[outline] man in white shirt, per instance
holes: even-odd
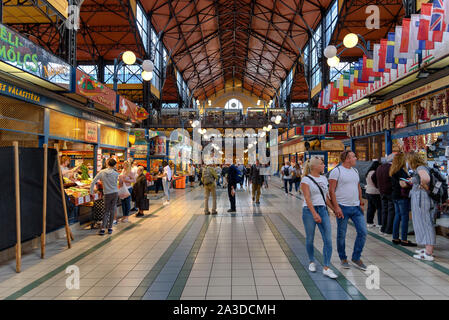
[[[360,180],[358,172],[354,167],[356,164],[357,159],[354,152],[347,150],[340,155],[341,164],[332,170],[329,176],[329,192],[337,219],[337,249],[343,268],[350,268],[345,251],[345,242],[348,220],[351,218],[355,226],[357,234],[354,246],[354,250],[352,256],[352,261],[360,270],[367,270],[360,258],[365,244],[367,232],[365,219],[363,211],[362,193],[360,185]]]
[[[292,192],[293,181],[293,173],[294,169],[291,166],[289,161],[286,161],[284,166],[281,169],[281,176],[284,183],[284,186],[286,195],[287,195]],[[289,190],[287,186],[287,185],[289,182]]]

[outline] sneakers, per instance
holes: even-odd
[[[217,211],[214,211],[210,213],[213,215],[217,215]]]
[[[415,250],[415,253],[420,254],[425,253],[425,249],[419,249]]]
[[[167,201],[164,201],[163,204],[164,206],[169,204],[171,202]]]
[[[111,227],[109,230],[108,228],[108,234],[112,234],[113,230]]]
[[[230,209],[226,211],[231,213],[233,212],[236,212],[236,210]]]
[[[260,203],[260,201],[258,201],[254,204],[259,205]]]
[[[136,217],[142,217],[145,215],[143,213],[140,213],[136,214]]]
[[[102,236],[105,235],[105,231],[106,230],[102,229],[98,232],[98,235]]]
[[[117,225],[117,220],[114,220],[113,223],[113,225]]]
[[[352,260],[353,264],[358,268],[364,271],[366,271],[367,268],[366,265],[365,266],[361,260],[356,261]]]
[[[429,261],[433,261],[434,259],[435,258],[431,255],[429,255],[425,252],[423,252],[418,254],[417,254],[413,256],[415,259]]]
[[[368,222],[367,227],[369,228],[373,228],[377,226],[374,224],[369,224]]]
[[[339,277],[334,273],[332,269],[328,268],[327,270],[325,269],[323,269],[323,275],[324,275],[332,279],[335,279]]]
[[[341,260],[341,266],[345,269],[350,269],[350,266],[347,260]]]
[[[316,264],[313,262],[312,261],[309,265],[309,271],[314,272],[316,272]]]
[[[203,214],[207,215],[210,215],[210,212],[206,212]]]

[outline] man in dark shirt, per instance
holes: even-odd
[[[228,212],[236,212],[236,207],[235,194],[237,187],[238,177],[238,173],[237,168],[233,163],[229,168],[227,176],[228,186],[228,194],[231,206],[231,209],[228,210]]]
[[[393,200],[392,195],[392,182],[390,177],[389,172],[391,166],[392,158],[395,156],[391,153],[387,158],[386,162],[379,166],[376,171],[376,183],[381,195],[382,207],[382,226],[380,230],[381,234],[392,234],[393,224],[395,213]]]

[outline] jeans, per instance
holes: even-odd
[[[392,234],[393,224],[395,214],[395,210],[394,205],[391,194],[383,194],[381,195],[382,205],[382,227],[380,231],[388,234]]]
[[[235,192],[237,188],[236,185],[234,185],[228,184],[228,195],[230,202],[231,206],[231,210],[235,211],[236,209],[236,203],[235,194],[233,197],[231,194],[231,187],[234,187]]]
[[[410,204],[410,199],[406,198],[407,199],[402,199],[394,200],[394,205],[396,214],[395,215],[393,226],[393,239],[399,239],[399,226],[401,223],[401,237],[402,241],[407,241],[408,227],[409,220]]]
[[[293,181],[292,179],[284,179],[284,183],[285,193],[287,193],[287,194],[292,191]],[[289,182],[289,189],[288,191],[287,185]]]
[[[163,188],[166,198],[167,201],[170,201],[170,194],[169,190],[170,182],[165,178],[163,178],[162,181]]]
[[[112,229],[113,222],[117,205],[118,193],[116,192],[117,193],[105,194],[104,197],[105,213],[103,218],[102,229],[109,228],[107,229]]]
[[[300,185],[301,181],[301,180],[300,178],[296,178],[294,183],[295,185],[295,191],[298,192],[299,190]]]
[[[155,182],[155,193],[158,194],[159,190],[162,189],[162,178],[158,178]]]
[[[329,215],[327,210],[325,206],[315,206],[314,208],[321,218],[321,223],[316,223],[310,210],[307,206],[303,208],[303,221],[306,233],[306,247],[310,262],[314,262],[314,244],[313,246],[315,231],[315,226],[317,225],[323,239],[323,264],[325,267],[329,267],[332,253],[332,248],[331,225]]]
[[[367,230],[365,218],[363,212],[359,206],[345,206],[339,205],[345,218],[337,218],[337,249],[339,256],[340,260],[346,260],[347,258],[345,251],[345,241],[347,229],[348,222],[349,218],[351,218],[355,226],[357,234],[356,239],[354,245],[354,250],[352,256],[352,260],[356,261],[360,260],[361,256],[366,240]]]
[[[369,224],[373,224],[374,222],[374,216],[377,210],[377,216],[378,226],[382,225],[382,207],[381,198],[379,194],[366,194],[367,200],[368,200],[367,217],[367,223]]]
[[[121,200],[122,206],[123,217],[124,216],[129,216],[130,211],[131,207],[131,196],[130,196],[126,198]],[[132,194],[132,187],[131,187],[129,188],[128,189],[129,193]]]

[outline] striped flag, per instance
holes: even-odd
[[[386,63],[386,67],[389,69],[397,69],[397,65],[395,62],[394,50],[395,44],[394,39],[395,41],[395,35],[393,32],[389,32],[388,34],[387,47]]]
[[[409,41],[408,46],[408,51],[411,56],[413,59],[416,53],[419,49],[419,42],[417,38],[418,31],[419,29],[420,15],[418,14],[412,14],[410,20]]]
[[[432,3],[423,3],[421,9],[417,39],[419,40],[419,48],[422,50],[429,50],[434,48],[432,38],[429,39],[430,29],[430,23],[432,12]]]
[[[399,52],[408,58],[414,58],[414,53],[413,56],[412,56],[408,49],[409,49],[410,35],[410,26],[411,20],[408,18],[404,18],[403,21],[401,39],[401,43]]]
[[[387,45],[387,40],[385,39],[381,39],[380,43],[379,56],[379,61],[378,65],[380,73],[381,72],[387,72],[386,63]]]
[[[394,51],[395,63],[400,64],[406,64],[407,62],[407,55],[400,52],[400,48],[402,40],[402,27],[400,26],[396,26],[395,29],[395,40]]]

